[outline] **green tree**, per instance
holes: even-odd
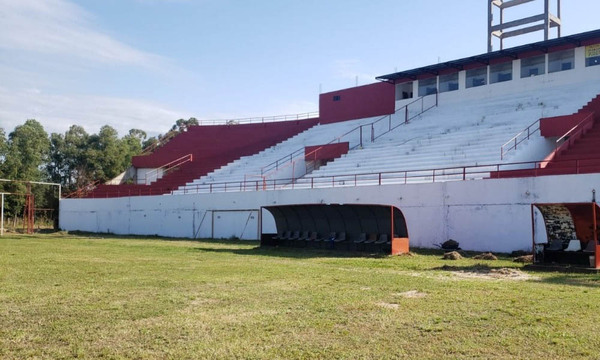
[[[17,126],[13,132],[9,134],[7,150],[3,168],[4,172],[4,176],[14,180],[27,180],[34,181],[47,179],[43,170],[48,157],[50,143],[46,132],[41,124],[33,119],[29,119],[22,125]]]
[[[35,120],[29,119],[22,125],[17,126],[9,135],[5,147],[6,148],[4,160],[2,164],[2,173],[3,177],[13,180],[19,180],[23,182],[16,182],[3,184],[4,191],[16,194],[24,194],[28,192],[25,181],[44,181],[48,180],[45,167],[48,157],[50,142],[47,134],[42,125]],[[8,215],[15,216],[22,213],[24,202],[24,197],[20,196],[12,196],[7,198],[7,211]],[[44,190],[39,188],[34,188],[34,194],[41,202],[45,197]]]
[[[4,129],[0,127],[0,177],[4,177],[3,172],[3,170],[6,157],[7,153],[8,146]]]
[[[72,125],[65,133],[64,135],[55,133],[51,134],[50,139],[50,149],[49,160],[47,166],[47,170],[50,177],[54,182],[58,182],[65,186],[67,191],[74,190],[79,186],[93,182],[86,171],[87,167],[87,161],[86,154],[89,136],[85,130],[80,126],[76,125]]]
[[[89,137],[88,146],[86,153],[87,161],[87,169],[93,176],[97,180],[104,182],[113,178],[123,171],[122,166],[122,158],[120,142],[117,131],[109,125],[104,125],[98,134],[94,134]]]

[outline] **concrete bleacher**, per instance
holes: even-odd
[[[329,187],[332,175],[341,180],[336,185],[345,185],[405,182],[428,182],[432,180],[431,169],[437,169],[436,181],[487,177],[496,168],[492,166],[467,171],[467,175],[453,168],[541,160],[547,155],[548,141],[537,133],[504,158],[500,159],[500,148],[506,141],[532,123],[544,117],[573,113],[600,92],[600,84],[588,83],[557,86],[540,91],[519,92],[499,97],[442,103],[437,107],[416,117],[409,123],[380,136],[373,143],[366,139],[369,135],[363,134],[363,146],[352,149],[359,143],[356,133],[341,139],[350,142],[351,152],[296,180],[288,188],[319,187],[320,180]],[[242,157],[222,167],[179,187],[173,194],[215,191],[229,191],[222,185],[227,183],[231,191],[242,190],[252,190],[253,186],[245,186],[261,179],[262,169],[307,146],[325,144],[358,126],[370,123],[382,117],[374,117],[324,125],[318,125],[280,143],[255,154]],[[378,175],[378,173],[412,171],[408,176],[399,174]],[[278,178],[272,170],[267,179]],[[402,117],[402,112],[391,115],[394,119]]]
[[[202,176],[228,163],[245,155],[253,154],[304,131],[318,123],[318,118],[303,120],[266,123],[205,126],[192,126],[149,155],[137,156],[132,159],[132,165],[137,169],[157,169],[183,156],[191,155],[192,161],[184,163],[150,184],[136,184],[100,185],[86,196],[91,197],[113,197],[133,195],[154,195],[167,194],[184,184]]]
[[[448,104],[441,102],[439,107],[422,115],[408,126],[400,127],[378,139],[373,143],[366,143],[363,148],[354,150],[297,181],[294,187],[313,186],[321,180],[326,183],[330,183],[329,177],[335,176],[343,181],[343,175],[347,175],[447,168],[526,161],[542,160],[547,154],[533,151],[534,145],[548,141],[538,133],[525,144],[504,159],[500,159],[500,147],[515,134],[542,117],[574,113],[600,91],[600,85],[596,84],[556,86],[543,91],[515,93],[509,96],[479,100],[462,101]],[[414,182],[431,181],[430,172],[411,172]],[[371,183],[379,178],[375,176],[363,175],[363,183]],[[480,178],[493,168],[487,169],[483,168],[472,176]],[[449,180],[462,176],[458,171],[447,171],[458,175],[448,177]],[[354,185],[351,177],[346,177],[345,184]],[[405,180],[396,175],[397,183]],[[443,180],[443,176],[438,176],[435,181]],[[438,175],[445,173],[438,170]]]
[[[279,160],[279,168],[289,167],[289,154],[296,153],[295,158],[304,156],[303,148],[307,146],[326,144],[358,126],[370,123],[381,117],[368,118],[314,126],[277,144],[252,155],[243,156],[205,175],[191,181],[175,190],[173,194],[205,192],[207,184],[215,184],[258,181],[264,170],[269,175],[277,172],[273,164]],[[342,138],[341,141],[351,141],[353,147],[359,139],[348,139]]]

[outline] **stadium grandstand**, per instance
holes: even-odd
[[[318,113],[279,118],[233,120],[220,124],[192,126],[151,153],[134,157],[131,168],[113,181],[99,185],[79,197],[60,200],[60,228],[67,230],[194,238],[223,238],[260,239],[264,245],[325,248],[388,253],[407,252],[408,246],[431,247],[453,238],[466,250],[509,252],[516,250],[535,251],[537,260],[588,262],[591,255],[599,268],[596,192],[600,176],[600,30],[543,41],[380,76],[371,84],[320,94]]]

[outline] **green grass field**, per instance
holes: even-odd
[[[492,261],[466,259],[455,261],[441,260],[441,252],[416,250],[416,256],[382,257],[337,256],[325,251],[275,248],[259,249],[256,242],[172,241],[161,239],[130,238],[54,234],[33,236],[11,235],[0,238],[0,358],[92,358],[311,359],[478,358],[517,359],[598,358],[600,346],[600,275],[524,272],[509,258]]]

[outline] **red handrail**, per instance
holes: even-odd
[[[193,155],[190,153],[174,160],[148,172],[145,175],[144,184],[149,185],[153,182],[158,180],[159,171],[163,170],[162,171],[163,176],[167,174],[171,170],[188,162],[193,162]],[[149,177],[149,174],[155,175]],[[150,177],[150,183],[148,181]]]
[[[576,140],[580,138],[584,131],[589,129],[593,125],[594,119],[594,112],[590,113],[582,120],[577,124],[556,140],[557,147],[555,149],[551,154],[543,160],[548,161],[555,159],[556,155],[565,150],[569,148],[574,142]],[[559,142],[566,139],[559,147],[558,144]]]

